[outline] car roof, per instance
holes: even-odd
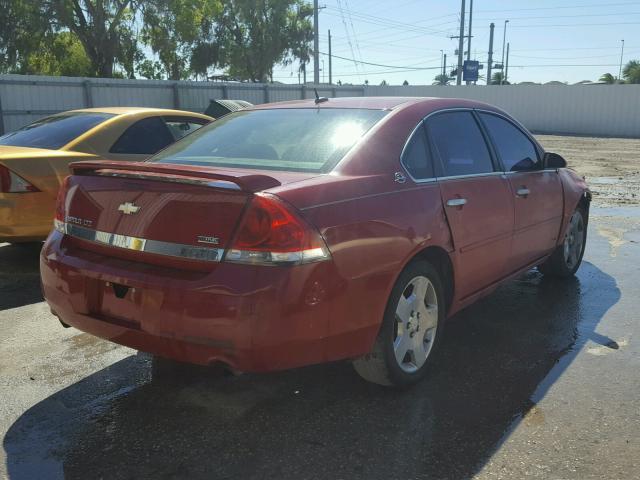
[[[60,112],[63,113],[104,113],[116,115],[138,114],[151,113],[174,114],[194,116],[202,118],[211,118],[200,113],[170,109],[164,109],[148,107],[128,107],[101,107],[81,109],[71,110],[67,112]]]
[[[289,108],[352,108],[369,109],[394,110],[420,104],[424,106],[430,105],[439,109],[450,107],[483,108],[487,107],[494,108],[485,103],[472,100],[456,98],[430,97],[343,97],[331,98],[318,104],[315,103],[315,99],[311,99],[297,100],[263,104],[248,108],[247,110]]]

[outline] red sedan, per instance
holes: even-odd
[[[258,106],[225,116],[171,146],[145,163],[90,161],[74,163],[59,195],[54,229],[41,252],[41,273],[45,298],[63,324],[158,356],[199,364],[223,364],[237,371],[261,372],[352,358],[356,369],[365,379],[385,385],[408,385],[424,377],[441,340],[446,318],[493,290],[500,283],[536,266],[545,274],[570,277],[578,269],[584,252],[590,195],[586,185],[557,154],[546,153],[528,131],[503,111],[485,104],[457,99],[379,97],[306,100]]]

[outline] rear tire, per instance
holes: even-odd
[[[445,298],[441,279],[437,270],[425,260],[417,260],[410,263],[401,274],[391,292],[377,339],[371,352],[353,362],[355,370],[366,380],[383,386],[406,387],[420,381],[427,373],[432,359],[442,338],[445,315]]]
[[[542,264],[538,266],[538,270],[545,275],[559,277],[569,277],[574,275],[578,269],[581,263],[586,245],[588,216],[586,212],[582,207],[578,207],[573,214],[569,222],[563,243],[557,247],[553,254]]]

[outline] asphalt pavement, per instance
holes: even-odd
[[[40,297],[37,250],[0,244],[0,475],[12,479],[54,478],[361,479],[455,479],[544,478],[561,479],[640,478],[640,208],[636,207],[593,209],[585,260],[575,279],[552,280],[532,270],[449,320],[446,337],[430,378],[407,391],[394,391],[369,384],[359,378],[347,361],[266,375],[217,376],[205,368],[180,368],[171,376],[156,376],[150,357],[60,325]]]

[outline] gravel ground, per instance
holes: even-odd
[[[634,205],[640,205],[640,139],[625,139],[537,135],[536,137],[546,150],[559,154],[565,157],[570,167],[585,177],[593,192],[594,204],[598,206]]]

